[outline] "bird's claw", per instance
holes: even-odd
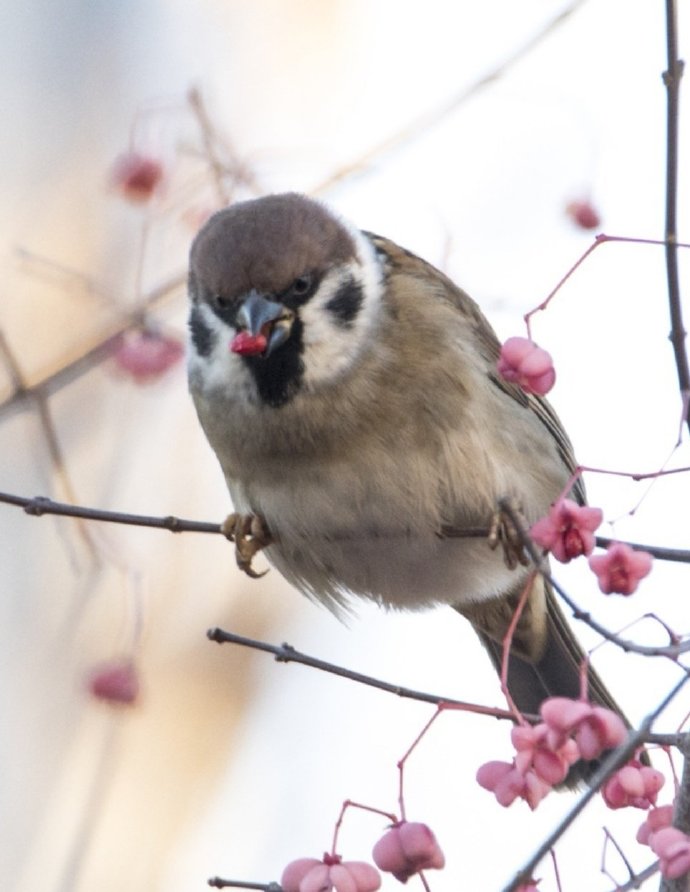
[[[529,559],[522,540],[520,532],[505,511],[499,507],[494,514],[490,526],[488,541],[490,548],[495,549],[500,546],[503,551],[504,560],[507,567],[512,570],[519,565],[525,566],[529,564]],[[517,501],[510,499],[510,504],[513,511],[518,514],[522,514],[521,508]]]
[[[253,569],[252,560],[257,553],[272,543],[273,539],[263,518],[259,515],[232,513],[221,523],[221,532],[231,541],[235,543],[235,555],[238,568],[251,578],[256,579],[265,575],[269,571],[258,572]]]

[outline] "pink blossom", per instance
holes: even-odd
[[[179,362],[184,354],[184,347],[181,341],[171,336],[166,336],[152,330],[138,330],[127,332],[117,338],[113,344],[111,355],[118,368],[139,383],[147,383],[160,377],[170,368]]]
[[[91,693],[95,698],[114,704],[131,705],[137,700],[139,692],[139,679],[135,664],[130,660],[122,660],[102,664],[91,672],[88,683],[88,687]]]
[[[476,778],[479,785],[493,793],[501,806],[508,807],[518,798],[524,799],[533,811],[539,803],[551,790],[551,786],[537,775],[534,770],[529,769],[524,773],[517,768],[515,764],[498,761],[490,761],[480,766],[477,772]]]
[[[397,880],[404,883],[412,876],[422,870],[443,868],[445,864],[445,857],[432,831],[426,824],[404,821],[393,825],[375,845],[373,849],[373,860],[379,869],[392,873]]]
[[[690,872],[690,837],[675,827],[667,826],[651,834],[649,841],[650,848],[659,858],[662,876],[667,879],[673,879],[678,878]]]
[[[343,862],[338,855],[325,854],[322,860],[311,858],[298,859],[287,865],[282,874],[281,885],[284,892],[374,892],[381,887],[381,876],[372,865],[365,862]]]
[[[642,844],[649,845],[651,835],[661,829],[672,825],[673,815],[674,811],[673,804],[651,808],[647,813],[645,821],[639,827],[636,837],[637,841]]]
[[[643,765],[639,760],[633,759],[620,769],[607,780],[602,789],[602,795],[608,807],[612,809],[616,809],[630,806],[642,809],[647,809],[655,805],[657,796],[665,781],[664,776],[658,771],[648,766]]]
[[[540,713],[549,729],[547,740],[552,747],[557,747],[565,737],[572,737],[577,747],[580,757],[587,760],[595,759],[603,752],[620,745],[627,738],[627,729],[623,720],[617,713],[600,706],[595,706],[585,701],[559,697],[554,697],[544,701],[540,709]]]
[[[595,544],[594,532],[602,522],[603,516],[601,509],[587,506],[581,506],[569,499],[564,498],[557,501],[550,509],[548,515],[540,519],[531,527],[530,534],[536,543],[553,554],[556,559],[565,563],[583,554],[588,555],[592,552]]]
[[[575,224],[583,229],[589,230],[597,228],[601,225],[601,219],[599,213],[590,201],[585,199],[570,201],[566,207],[566,213]]]
[[[601,591],[606,594],[615,593],[630,595],[636,590],[640,580],[648,575],[652,567],[652,558],[650,554],[644,551],[636,551],[624,543],[616,542],[611,544],[604,555],[595,555],[589,558],[589,564],[592,570],[596,574]]]
[[[118,157],[113,164],[110,176],[111,185],[126,199],[131,202],[140,204],[149,201],[160,188],[164,177],[164,169],[162,163],[155,158],[132,151]]]
[[[555,372],[550,354],[536,345],[533,341],[522,337],[511,337],[503,344],[497,366],[498,371],[505,380],[518,384],[526,393],[544,395],[550,391],[555,382]]]
[[[537,888],[541,880],[530,880],[517,887],[516,892],[539,892],[538,888]]]

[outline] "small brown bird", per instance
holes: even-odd
[[[399,610],[449,604],[470,621],[499,669],[503,640],[528,577],[529,567],[508,567],[500,550],[492,550],[485,539],[441,535],[444,529],[489,528],[501,498],[514,498],[529,523],[544,515],[565,486],[575,465],[569,441],[549,403],[504,381],[495,370],[500,346],[496,335],[474,301],[433,266],[387,239],[354,228],[322,204],[299,194],[281,194],[235,204],[212,216],[192,244],[189,286],[191,296],[189,382],[201,424],[221,466],[237,513],[262,517],[273,539],[265,554],[289,581],[310,597],[337,611],[353,594]],[[508,676],[509,691],[521,711],[533,714],[548,696],[578,697],[583,653],[548,586],[537,577],[513,637]],[[593,702],[617,709],[599,677],[589,669],[589,690]],[[579,763],[568,778],[572,782],[592,769]],[[585,500],[579,483],[574,498]]]

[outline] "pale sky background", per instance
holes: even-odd
[[[217,538],[103,526],[90,530],[97,560],[68,520],[32,518],[0,505],[0,630],[1,886],[19,892],[194,892],[214,874],[252,881],[278,880],[287,861],[327,850],[341,802],[347,798],[395,811],[398,761],[430,715],[431,709],[260,655],[207,643],[204,631],[215,624],[303,651],[400,684],[481,703],[501,705],[498,681],[468,625],[447,611],[395,617],[359,604],[347,627],[307,602],[272,573],[256,583],[239,576],[228,547]],[[141,147],[165,156],[174,180],[164,209],[152,214],[141,279],[144,292],[184,269],[192,232],[181,220],[185,208],[203,208],[210,192],[190,179],[199,139],[183,100],[191,84],[200,88],[213,120],[267,190],[310,190],[393,133],[445,104],[505,60],[569,4],[547,0],[425,0],[123,0],[5,4],[0,13],[3,201],[0,222],[5,268],[0,327],[30,383],[100,336],[135,299],[143,211],[126,207],[106,189],[108,167],[127,143],[136,116]],[[656,238],[662,236],[665,38],[662,0],[589,0],[523,59],[451,113],[361,174],[319,194],[356,223],[387,235],[441,266],[479,301],[502,337],[523,333],[521,316],[544,298],[592,240],[564,216],[569,200],[591,195],[608,234]],[[657,470],[667,458],[677,437],[680,407],[671,352],[662,249],[608,244],[598,249],[534,325],[533,334],[556,358],[559,378],[552,397],[584,465],[638,472]],[[143,389],[100,366],[54,394],[49,403],[79,501],[98,507],[217,520],[230,509],[220,472],[195,420],[182,367]],[[481,761],[510,758],[507,725],[465,714],[447,714],[408,764],[407,817],[431,823],[447,855],[447,870],[427,875],[433,890],[499,890],[575,800],[569,795],[551,796],[532,815],[522,803],[504,811],[473,780]],[[624,479],[587,475],[588,492],[622,538],[687,548],[688,479],[682,474],[658,481],[634,516],[626,516],[648,487]],[[557,575],[583,606],[615,629],[650,611],[687,633],[688,570],[658,563],[633,600],[605,599],[579,561]],[[643,813],[611,813],[596,803],[557,847],[563,890],[611,890],[613,882],[598,873],[605,823],[637,869],[654,859],[633,841]],[[0,413],[0,490],[59,496],[35,413],[22,407]],[[596,663],[634,722],[650,710],[678,676],[673,666],[621,654],[609,646],[596,651]],[[138,623],[143,696],[137,710],[115,716],[83,694],[83,678],[93,662],[130,651]],[[384,824],[372,816],[354,813],[347,818],[339,847],[346,858],[366,859]],[[174,332],[184,333],[185,300],[181,290],[155,317]],[[681,165],[679,236],[688,242],[689,182]],[[690,709],[690,691],[658,723],[671,731]],[[681,159],[687,158],[689,110],[685,83],[681,117]],[[659,627],[648,621],[633,630],[640,640],[664,641]],[[690,46],[690,13],[681,9],[681,55]],[[548,860],[538,870],[544,892],[557,889]],[[687,292],[690,258],[681,255],[682,281]],[[690,466],[686,443],[671,462]],[[0,400],[9,392],[7,373],[0,368]],[[612,856],[609,867],[622,882],[625,868]],[[42,259],[21,262],[18,247]]]

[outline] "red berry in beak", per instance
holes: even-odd
[[[230,343],[230,350],[241,355],[255,355],[262,354],[266,349],[268,341],[265,335],[261,333],[254,335],[247,331],[242,330],[237,333]]]

